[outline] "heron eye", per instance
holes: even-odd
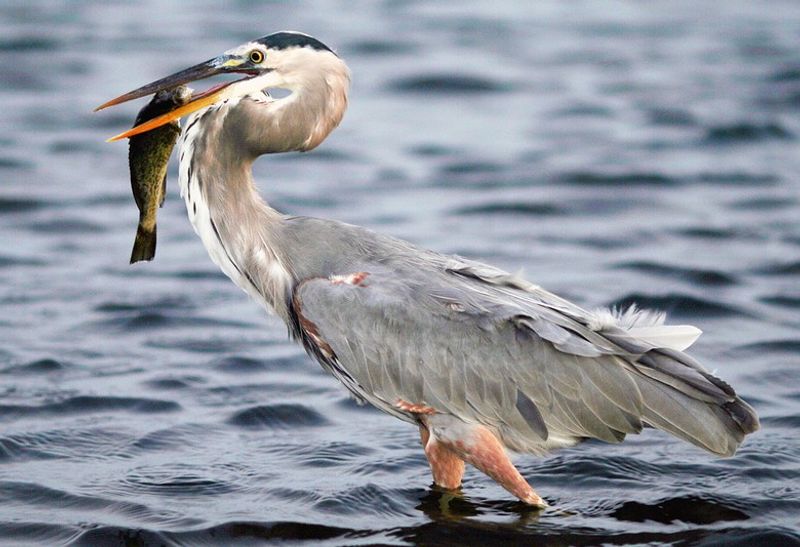
[[[254,50],[249,53],[249,58],[251,62],[255,64],[259,64],[263,61],[265,57],[264,53],[259,50]]]

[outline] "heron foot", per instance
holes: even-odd
[[[512,463],[502,443],[493,432],[484,426],[466,423],[454,417],[440,414],[429,416],[422,416],[423,424],[420,428],[422,442],[432,470],[436,484],[445,488],[456,488],[460,485],[464,470],[464,462],[468,463],[493,479],[505,489],[526,504],[543,509],[549,506],[533,489]]]
[[[473,438],[465,442],[460,440],[456,444],[464,447],[464,459],[479,470],[493,479],[509,492],[527,504],[541,508],[545,508],[549,505],[537,494],[511,461],[504,447],[496,436],[488,428],[481,426],[474,426]]]

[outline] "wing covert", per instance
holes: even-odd
[[[349,283],[346,276],[308,279],[297,286],[294,299],[298,313],[333,352],[332,373],[338,366],[357,382],[356,393],[385,411],[399,415],[395,405],[399,400],[425,405],[496,430],[510,447],[537,452],[567,444],[588,436],[616,442],[641,428],[641,394],[617,353],[625,352],[597,334],[598,344],[568,329],[571,319],[549,307],[522,306],[487,287],[473,286],[474,281],[445,272],[424,278],[419,271],[409,275],[373,267],[355,282]]]

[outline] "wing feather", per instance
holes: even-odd
[[[294,300],[335,354],[336,366],[346,371],[358,384],[359,395],[392,414],[398,415],[397,400],[434,407],[470,423],[480,423],[496,430],[509,447],[538,453],[590,437],[618,443],[628,434],[640,431],[645,422],[682,437],[716,453],[730,453],[743,437],[742,423],[758,426],[755,416],[727,385],[706,373],[696,362],[673,348],[672,342],[659,349],[651,328],[649,340],[636,337],[629,330],[634,328],[648,328],[634,317],[630,329],[614,324],[593,325],[591,313],[507,273],[474,263],[448,262],[440,271],[391,269],[382,264],[371,264],[363,270],[369,274],[361,284],[334,283],[325,278],[307,279],[296,287]],[[723,404],[734,404],[744,419],[720,418],[737,412],[724,410]],[[694,414],[711,418],[701,425]]]

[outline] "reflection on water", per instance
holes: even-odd
[[[769,8],[745,2],[647,5],[510,1],[451,5],[413,2],[281,4],[134,5],[91,2],[0,5],[0,177],[0,302],[0,522],[2,541],[32,544],[241,544],[306,541],[325,544],[758,544],[800,544],[800,411],[800,200],[797,187],[800,5],[780,0]],[[524,506],[478,473],[468,470],[462,493],[452,494],[434,488],[414,428],[350,401],[341,387],[287,340],[285,327],[270,319],[216,270],[187,222],[172,170],[167,201],[159,216],[159,255],[154,263],[130,267],[126,260],[136,216],[127,177],[126,147],[103,141],[131,123],[139,104],[93,115],[92,107],[126,90],[217,54],[237,43],[284,28],[301,29],[336,47],[354,71],[351,107],[341,128],[314,153],[261,159],[254,167],[264,195],[281,210],[366,225],[437,250],[492,261],[588,307],[639,302],[704,329],[695,353],[758,409],[763,427],[732,459],[718,460],[652,429],[615,447],[592,441],[546,458],[518,457],[520,470],[553,507],[543,513]]]

